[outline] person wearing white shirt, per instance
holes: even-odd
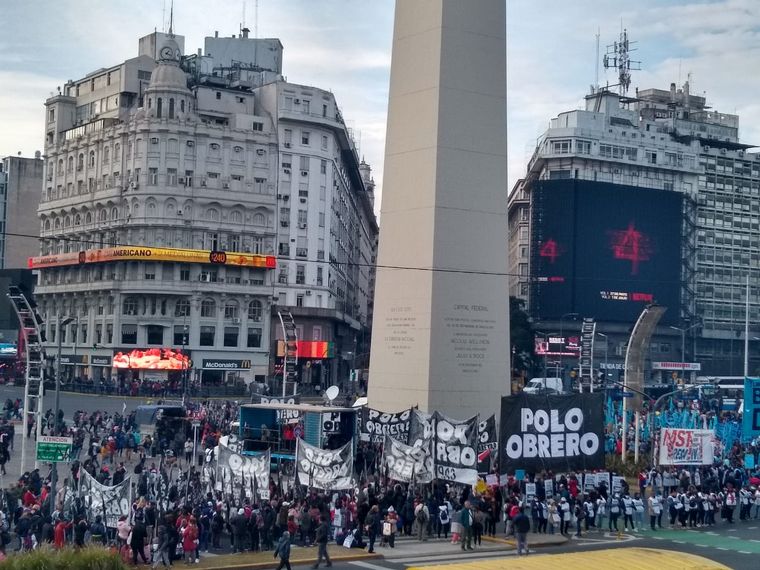
[[[661,494],[658,490],[655,495],[651,496],[648,501],[649,502],[650,524],[651,530],[656,530],[656,525],[662,530],[662,519],[663,507]]]
[[[630,496],[626,493],[622,500],[623,505],[624,523],[624,529],[627,533],[629,524],[630,523],[631,530],[635,530],[634,519],[633,521],[634,506],[633,501]]]
[[[639,493],[636,493],[633,500],[634,519],[637,527],[642,530],[644,530],[644,503]]]

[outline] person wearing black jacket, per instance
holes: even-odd
[[[369,543],[368,553],[374,553],[374,545],[376,538],[381,531],[381,525],[379,511],[379,507],[375,504],[371,509],[365,520],[366,520],[366,527],[368,535]]]
[[[138,519],[131,531],[131,540],[129,545],[132,551],[132,561],[133,565],[137,564],[138,555],[146,565],[150,563],[149,562],[145,555],[145,548],[147,536],[146,528],[142,521]]]
[[[154,556],[153,569],[157,568],[159,563],[162,563],[164,567],[171,565],[171,561],[169,555],[169,536],[166,521],[159,522],[157,533],[157,544]]]
[[[530,530],[530,519],[524,514],[524,510],[521,508],[519,513],[513,519],[513,524],[517,541],[517,554],[519,555],[523,554],[528,555],[527,535]]]
[[[324,558],[327,567],[333,566],[327,551],[327,546],[329,538],[329,524],[325,515],[320,515],[320,523],[316,531],[316,541],[318,545],[318,558],[316,563],[311,568],[317,569]]]

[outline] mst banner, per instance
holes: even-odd
[[[703,465],[712,464],[714,459],[713,444],[714,434],[712,430],[685,429],[673,428],[663,428],[661,431],[659,461],[660,465]]]
[[[590,394],[554,395],[530,395],[523,393],[502,398],[499,458],[501,474],[510,474],[519,469],[532,473],[544,470],[600,469],[604,467],[603,424],[603,392]]]
[[[259,498],[265,500],[269,499],[269,483],[271,464],[271,454],[270,450],[256,456],[242,455],[233,451],[228,447],[220,444],[218,448],[216,483],[217,490],[221,490],[229,494],[239,494],[242,489],[247,497],[253,497],[254,491]]]
[[[336,450],[324,450],[306,443],[298,438],[296,454],[296,471],[299,484],[324,490],[334,490],[352,488],[357,484],[353,472],[353,450],[351,442]]]
[[[432,455],[430,451],[431,440],[427,440],[421,447],[411,447],[386,434],[383,449],[383,471],[391,480],[409,483],[430,483],[434,476],[434,467]]]
[[[361,439],[364,441],[370,441],[374,443],[382,443],[386,435],[390,435],[397,440],[407,442],[409,432],[411,409],[396,413],[386,413],[370,408],[365,407],[362,411],[361,428]]]
[[[110,528],[116,528],[118,520],[121,516],[130,516],[131,496],[130,498],[131,484],[129,476],[121,483],[115,486],[105,486],[96,481],[89,473],[82,469],[79,487],[80,496],[87,511],[88,519],[93,521],[98,514],[103,517],[105,525]]]
[[[476,484],[478,480],[477,464],[478,460],[478,415],[466,421],[453,420],[436,412],[434,420],[434,454],[435,474],[438,479],[472,485]]]

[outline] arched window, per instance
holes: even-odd
[[[242,213],[241,212],[237,210],[233,210],[230,214],[230,222],[235,223],[242,223],[243,217]]]
[[[89,153],[89,157],[88,166],[90,167],[94,167],[95,165],[95,153],[94,151],[90,151]]]
[[[157,98],[157,108],[156,117],[158,118],[162,118],[162,98]]]
[[[206,219],[209,221],[219,221],[219,212],[220,211],[215,208],[209,208],[206,212]]]
[[[214,300],[207,298],[202,301],[201,306],[201,317],[215,318],[216,314],[216,305]]]
[[[110,161],[110,150],[108,146],[105,146],[103,152],[103,163],[106,164]]]
[[[260,322],[262,319],[262,304],[259,300],[254,300],[249,303],[248,310],[248,316],[249,320],[256,322]]]
[[[228,320],[233,319],[237,319],[239,316],[239,306],[237,301],[233,300],[229,300],[225,303],[224,312],[224,318]]]
[[[118,208],[114,207],[111,210],[111,220],[117,220],[118,218]]]
[[[122,311],[124,315],[136,316],[138,309],[138,303],[136,297],[126,297],[123,302],[123,311]]]
[[[183,114],[185,111],[185,102],[183,98],[180,102],[180,110]]]
[[[61,222],[60,218],[56,218],[54,224],[55,229],[58,230],[61,228]]]
[[[146,213],[148,217],[155,217],[157,214],[157,205],[155,201],[151,200],[146,205]]]
[[[152,98],[148,98],[148,109],[151,109],[152,107]]]
[[[74,160],[73,156],[69,156],[68,159],[67,171],[69,172],[73,171]]]
[[[81,153],[78,155],[77,166],[77,170],[82,170],[84,165],[84,155],[85,154]]]
[[[114,152],[113,156],[114,160],[118,160],[120,157],[120,144],[118,143],[116,143],[114,147]]]
[[[266,220],[265,216],[261,213],[256,213],[253,218],[253,221],[254,225],[259,226],[263,226],[266,224]]]
[[[76,214],[74,217],[74,225],[76,226],[80,226],[81,224],[81,216],[80,214]]]
[[[190,317],[190,304],[189,300],[185,299],[181,299],[176,302],[175,307],[175,317]]]
[[[63,159],[59,159],[58,162],[58,171],[57,169],[58,174],[59,174],[63,173],[64,169],[64,163]]]
[[[174,119],[175,109],[175,102],[174,98],[170,98],[169,101],[169,119]]]
[[[69,228],[71,225],[71,220],[70,216],[67,215],[64,220],[64,226],[65,228]]]
[[[44,223],[44,229],[45,231],[49,231],[51,228],[51,224],[49,219],[46,219]]]
[[[107,218],[107,212],[104,208],[99,211],[98,217],[98,221],[101,222],[106,222]]]
[[[176,206],[174,202],[172,201],[168,201],[165,206],[165,214],[167,218],[172,218],[175,216],[176,212]]]
[[[88,225],[92,223],[92,214],[89,212],[87,212],[85,218],[85,223]]]

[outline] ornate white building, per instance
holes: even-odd
[[[277,40],[226,39],[239,42],[230,53],[252,53],[242,81],[240,68],[216,67],[212,54],[182,57],[182,38],[156,33],[140,40],[141,55],[109,69],[101,69],[64,86],[63,92],[46,100],[45,184],[40,205],[41,255],[29,262],[40,273],[36,294],[50,352],[60,339],[70,376],[107,377],[128,366],[121,376],[177,380],[182,376],[182,358],[165,352],[160,360],[153,356],[157,348],[171,349],[192,359],[190,377],[205,384],[240,379],[262,381],[274,372],[272,314],[289,307],[314,313],[303,315],[299,338],[334,343],[337,331],[346,328],[360,332],[366,324],[370,268],[349,262],[372,257],[377,226],[351,140],[330,92],[286,83],[280,74],[282,47]],[[313,110],[287,109],[288,92],[314,94]],[[168,372],[144,371],[153,359]],[[327,330],[315,331],[309,320],[324,320]],[[330,359],[350,349],[332,346]],[[269,67],[260,66],[256,51],[263,46],[261,58]],[[58,318],[71,322],[57,328]]]

